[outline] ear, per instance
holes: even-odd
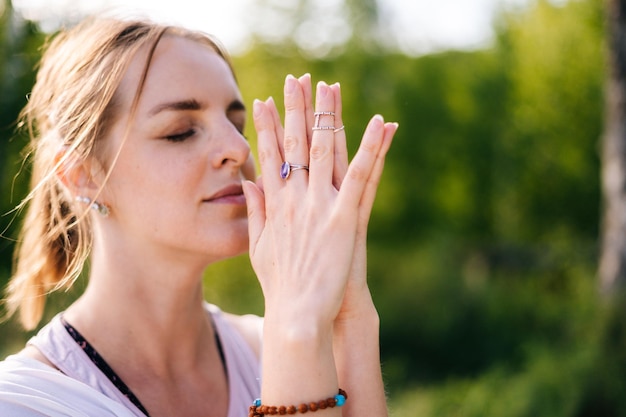
[[[79,156],[72,150],[67,147],[63,147],[56,153],[55,158],[56,176],[73,195],[91,195],[94,189],[99,187],[94,181],[91,174],[91,170],[93,162],[91,158],[86,160]]]

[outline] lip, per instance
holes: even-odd
[[[243,193],[242,186],[239,184],[234,184],[225,187],[221,189],[211,196],[209,198],[203,199],[203,202],[219,203],[230,204],[245,204],[245,197]]]

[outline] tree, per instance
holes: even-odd
[[[602,144],[602,177],[604,208],[602,227],[602,251],[599,266],[599,274],[602,289],[607,293],[626,286],[626,124],[626,0],[607,0],[608,40],[608,68],[605,103],[605,127]]]

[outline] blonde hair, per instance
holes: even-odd
[[[216,40],[204,33],[155,23],[144,20],[129,20],[106,18],[89,18],[78,25],[55,36],[45,50],[29,100],[21,115],[21,124],[27,128],[30,136],[29,153],[32,163],[31,191],[18,207],[26,211],[14,257],[15,270],[7,288],[5,301],[8,318],[19,312],[20,321],[25,329],[34,329],[42,318],[47,294],[60,289],[69,289],[82,271],[91,249],[92,237],[90,222],[84,208],[72,199],[57,174],[71,158],[84,159],[97,156],[96,148],[99,140],[105,136],[116,114],[116,93],[130,62],[140,48],[147,46],[149,51],[142,78],[138,87],[131,110],[133,114],[141,92],[154,50],[164,34],[188,38],[207,45],[213,49],[232,67],[225,51]],[[59,160],[58,154],[62,150],[63,157]]]

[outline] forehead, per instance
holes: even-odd
[[[137,109],[139,114],[145,112],[148,107],[160,101],[183,100],[192,98],[204,102],[220,102],[229,103],[236,99],[241,100],[239,90],[231,70],[225,60],[213,49],[208,44],[174,35],[164,35],[156,47],[152,56],[141,93]],[[132,60],[118,90],[118,99],[123,108],[129,109],[144,73],[148,58],[149,50],[148,46],[144,46]]]

